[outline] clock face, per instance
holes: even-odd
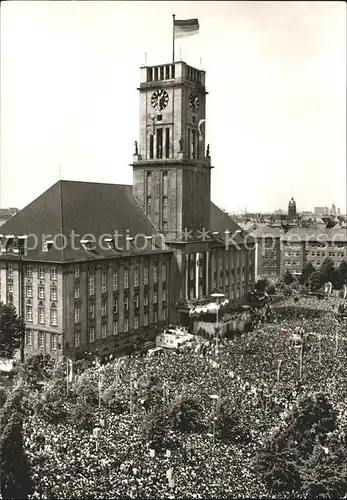
[[[194,112],[196,112],[198,111],[200,106],[200,102],[199,97],[196,92],[192,92],[189,96],[188,102],[189,102],[190,109]]]
[[[152,94],[151,99],[151,104],[153,108],[157,111],[161,111],[162,110],[167,106],[169,99],[168,93],[164,90],[160,89],[161,90],[157,90]]]

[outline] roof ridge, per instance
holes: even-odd
[[[59,203],[60,215],[59,213],[60,219],[60,227],[61,235],[63,235],[65,234],[63,230],[63,206],[62,189],[62,185],[63,181],[61,180],[59,180]],[[63,243],[61,251],[62,261],[64,261],[64,240]]]

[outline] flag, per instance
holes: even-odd
[[[174,34],[176,38],[182,38],[191,36],[199,33],[199,24],[198,19],[178,20],[174,20]]]
[[[67,361],[67,374],[68,382],[71,383],[73,379],[73,362],[72,360],[68,358]]]

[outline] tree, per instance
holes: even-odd
[[[310,288],[312,292],[316,292],[324,285],[325,281],[324,277],[321,271],[322,270],[316,270],[310,275],[309,282]]]
[[[94,420],[94,412],[92,408],[85,402],[79,400],[69,409],[68,417],[71,423],[75,426],[80,429],[87,430],[91,430],[93,426]]]
[[[37,355],[29,357],[25,361],[25,362],[18,366],[18,373],[19,377],[25,384],[31,388],[38,389],[41,385],[44,380],[47,380],[47,375],[45,372],[44,360],[42,355]]]
[[[305,497],[313,499],[328,498],[343,498],[347,488],[347,472],[345,455],[346,451],[341,441],[335,436],[326,442],[323,448],[319,442],[317,442],[311,456],[304,465],[301,472],[302,480],[302,491]]]
[[[258,292],[264,293],[269,285],[269,280],[266,278],[261,278],[263,279],[259,279],[255,284],[255,290]]]
[[[25,325],[22,319],[17,316],[15,307],[11,304],[4,304],[0,301],[0,357],[12,359],[16,351],[20,348],[25,336]]]
[[[330,434],[336,430],[337,424],[337,413],[324,394],[319,393],[304,397],[295,405],[282,424],[273,434],[257,457],[256,467],[269,490],[277,493],[281,491],[291,492],[300,490],[303,480],[307,492],[310,488],[309,484],[314,484],[315,479],[311,479],[307,465],[310,460],[316,461],[312,457],[318,448],[326,445]],[[320,462],[316,460],[318,468]]]
[[[346,260],[343,260],[335,271],[333,279],[333,284],[335,288],[340,289],[342,288],[344,284],[347,284],[347,264]]]
[[[229,399],[223,398],[218,401],[216,408],[216,435],[225,440],[244,440],[248,433],[243,430],[241,418],[241,414],[239,408],[232,408]]]
[[[149,443],[151,448],[155,449],[157,452],[164,448],[167,441],[167,421],[163,421],[163,413],[157,408],[155,408],[150,411],[146,413],[141,423],[140,429],[145,441]]]
[[[169,418],[173,429],[178,430],[182,432],[192,432],[200,430],[202,427],[202,423],[201,419],[202,415],[202,407],[197,399],[186,395],[181,395],[174,400],[169,409]]]
[[[14,390],[7,400],[1,412],[1,421],[7,423],[2,431],[0,441],[0,454],[1,458],[0,465],[1,489],[2,497],[6,499],[19,499],[26,498],[32,493],[33,489],[29,463],[24,450],[23,435],[23,415],[21,405],[23,394],[23,390],[20,388]]]
[[[306,263],[302,271],[301,279],[301,283],[305,285],[308,281],[310,277],[315,271],[315,269],[312,263],[313,262],[309,262],[307,263]]]
[[[292,284],[295,280],[295,279],[292,273],[291,273],[288,269],[284,275],[284,282],[287,286],[288,285]]]
[[[332,432],[336,429],[337,423],[337,413],[325,395],[321,393],[306,396],[299,401],[293,408],[287,423],[287,430],[290,441],[295,443],[297,449],[301,460],[305,460],[312,452],[315,445],[318,440],[321,445],[325,443],[328,433]]]
[[[325,283],[329,281],[332,282],[334,278],[335,272],[334,264],[333,260],[329,257],[327,257],[323,262],[320,269],[322,276],[323,282]]]

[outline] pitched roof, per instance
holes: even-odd
[[[27,235],[27,255],[23,257],[24,260],[54,262],[66,262],[92,260],[138,254],[162,252],[172,252],[164,243],[155,228],[134,199],[132,185],[107,184],[90,182],[68,181],[60,180],[1,226],[1,234]],[[225,229],[230,231],[229,239],[239,244],[245,243],[245,237],[250,244],[254,242],[253,238],[240,232],[241,229],[231,217],[211,202],[211,230],[219,232],[223,242]],[[116,231],[118,236],[118,250],[107,248],[103,237],[112,237]],[[86,250],[80,242],[89,237],[94,237],[95,250]],[[43,243],[48,239],[54,239],[54,245],[47,251],[43,251]],[[138,236],[137,249],[130,241],[126,241],[126,237]],[[145,240],[145,236],[154,236],[153,241]]]
[[[124,185],[60,180],[22,210],[5,223],[1,228],[2,234],[28,235],[27,245],[28,253],[24,260],[35,260],[51,262],[61,262],[87,260],[116,257],[121,255],[151,253],[158,251],[170,251],[167,246],[161,244],[161,238],[157,240],[159,248],[152,250],[152,244],[147,240],[146,248],[142,250],[135,248],[130,241],[125,240],[126,236],[142,235],[137,239],[139,249],[145,246],[145,236],[152,236],[158,234],[154,227],[138,205],[133,196],[131,185]],[[119,234],[118,245],[122,252],[106,248],[105,242],[102,249],[98,243],[100,237],[112,237],[116,230]],[[86,251],[80,242],[86,235],[93,235],[97,242],[95,251]],[[42,251],[42,243],[48,238],[56,237],[55,244],[48,252]],[[36,239],[38,244],[32,249]]]
[[[284,230],[280,227],[276,226],[259,226],[250,234],[255,238],[268,238],[275,237],[279,238],[284,234]]]
[[[298,227],[290,230],[281,238],[284,241],[289,240],[293,242],[298,241],[317,241],[321,242],[326,241],[343,242],[347,242],[347,233],[346,229],[340,229],[321,227],[323,228],[302,228]]]
[[[251,235],[244,233],[239,225],[225,212],[218,207],[211,201],[210,223],[212,231],[218,231],[222,237],[226,229],[230,231],[229,237],[230,243],[232,245],[231,238],[237,244],[243,244],[247,239],[247,243],[252,244],[254,241]],[[223,238],[224,241],[224,235]]]

